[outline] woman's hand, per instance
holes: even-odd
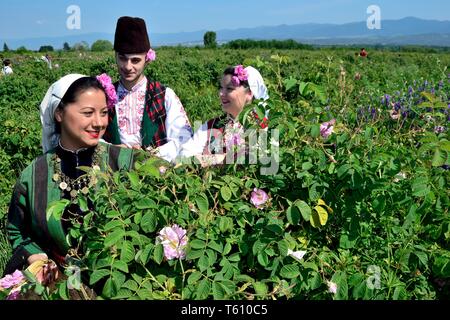
[[[35,276],[37,281],[42,284],[46,286],[53,282],[59,278],[59,270],[56,264],[53,260],[50,260],[46,254],[42,253],[43,254],[36,254],[32,255],[28,258],[28,262],[32,261],[30,265],[27,269],[29,271]]]
[[[43,253],[38,253],[40,254],[33,254],[28,257],[27,261],[29,265],[30,265],[39,260],[48,260],[48,258],[47,254]]]

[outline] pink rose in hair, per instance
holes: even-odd
[[[116,91],[111,79],[107,74],[104,73],[96,77],[103,87],[107,97],[107,104],[108,108],[112,108],[117,102],[118,101]]]
[[[153,49],[149,49],[146,55],[145,61],[147,62],[148,61],[152,61],[156,60],[156,53]]]

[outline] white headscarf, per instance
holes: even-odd
[[[264,81],[259,71],[253,67],[249,66],[244,69],[247,71],[248,77],[248,82],[251,90],[255,99],[260,99],[267,100],[269,97],[267,88],[264,83]]]
[[[70,74],[61,78],[50,86],[43,100],[40,105],[40,116],[42,127],[42,145],[44,154],[58,145],[60,135],[55,130],[55,120],[54,113],[64,95],[72,83],[80,78],[85,77],[85,75],[77,74]]]

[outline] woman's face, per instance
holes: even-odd
[[[224,75],[221,81],[219,94],[220,96],[223,111],[233,116],[235,119],[240,113],[243,110],[244,106],[252,101],[252,94],[249,89],[242,86],[235,87],[231,81],[232,75]]]
[[[127,88],[130,89],[142,79],[144,75],[143,74],[146,64],[145,58],[146,54],[145,53],[139,54],[126,54],[116,53],[116,60],[118,68],[119,73],[122,81]]]
[[[68,104],[62,109],[57,109],[55,113],[55,119],[60,123],[61,129],[61,142],[62,146],[70,150],[77,150],[81,148],[96,146],[103,135],[108,124],[108,113],[106,97],[103,91],[94,88],[90,88],[79,95],[76,102]]]

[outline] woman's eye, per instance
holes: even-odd
[[[142,60],[138,59],[133,59],[130,61],[134,64],[137,64]]]
[[[92,112],[84,112],[82,113],[86,116],[90,116],[94,113]]]

